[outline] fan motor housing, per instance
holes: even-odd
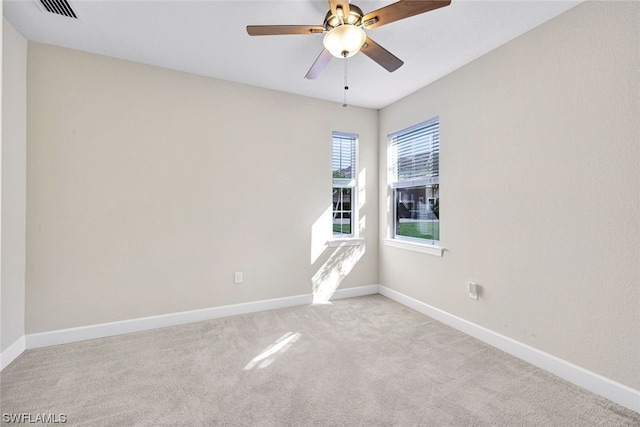
[[[342,24],[349,24],[359,26],[361,23],[362,18],[364,14],[360,8],[353,4],[349,4],[349,14],[343,17],[341,23],[341,18],[335,14],[334,15],[330,9],[327,13],[323,25],[327,31],[328,31]]]

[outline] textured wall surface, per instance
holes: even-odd
[[[258,300],[312,293],[313,286],[346,287],[377,283],[377,112],[359,108],[344,109],[340,105],[39,44],[29,44],[28,92],[27,304],[26,331],[31,333]],[[334,130],[360,134],[361,231],[366,243],[357,250],[325,247],[331,232],[331,135]],[[244,284],[233,284],[235,271],[244,272]]]
[[[381,284],[629,386],[640,390],[640,169],[640,81],[639,2],[586,2],[380,112],[380,175],[386,175],[386,134],[438,115],[441,128],[441,244],[447,250],[441,258],[381,245],[380,264]],[[380,233],[383,238],[389,234],[390,205],[381,204]],[[466,297],[466,281],[475,281],[483,288],[479,302]],[[390,192],[382,178],[380,198],[383,202]]]

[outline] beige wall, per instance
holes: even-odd
[[[441,245],[447,249],[442,258],[380,246],[380,284],[629,386],[640,390],[640,190],[640,78],[640,46],[639,41],[640,3],[622,2],[594,3],[588,1],[380,112],[380,175],[386,176],[386,134],[439,114],[441,129]],[[466,297],[466,281],[477,281],[483,288],[479,302]],[[380,209],[380,234],[385,238],[389,228],[388,204]],[[381,178],[381,201],[389,194]]]
[[[4,350],[24,335],[25,297],[25,256],[26,178],[26,77],[27,41],[7,22],[3,22],[2,31],[2,98],[2,197],[1,240],[2,244],[1,261],[1,334],[0,350]]]
[[[377,112],[256,88],[55,47],[30,43],[28,59],[27,302],[26,333],[33,333],[216,306],[311,293],[313,285],[350,287],[377,283]],[[360,134],[360,173],[363,187],[361,215],[365,245],[360,249],[326,248],[325,243],[330,236],[331,175],[331,133],[335,130]],[[244,284],[237,285],[232,282],[236,271],[244,272]]]

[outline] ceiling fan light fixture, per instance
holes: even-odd
[[[360,27],[350,24],[343,24],[331,29],[325,36],[323,42],[324,46],[333,56],[341,58],[351,57],[360,50],[366,40],[366,34]]]

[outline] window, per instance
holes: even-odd
[[[354,212],[356,188],[356,149],[357,135],[337,132],[333,132],[332,142],[333,196],[332,225],[334,237],[354,237]]]
[[[394,219],[392,237],[396,239],[438,246],[440,238],[439,215],[439,120],[438,117],[389,135],[393,172],[391,186],[393,195]]]

